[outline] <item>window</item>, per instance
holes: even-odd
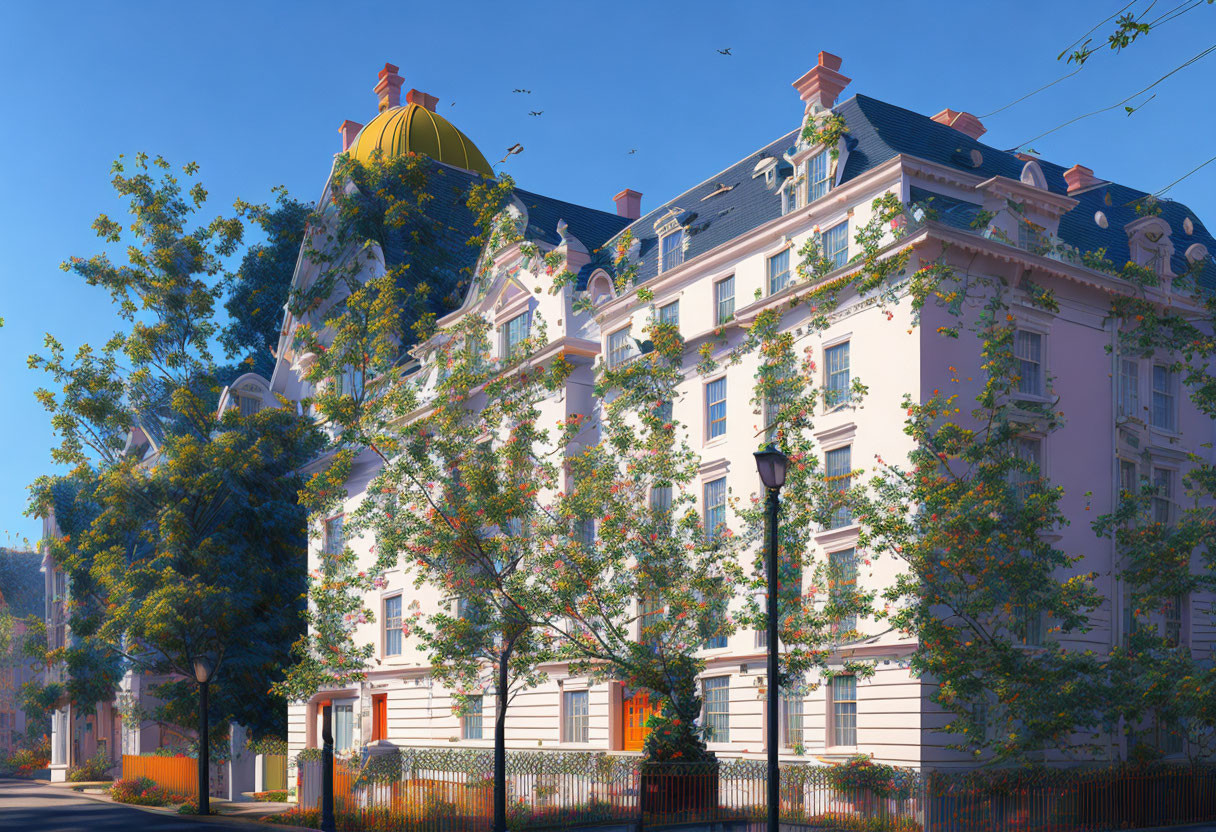
[[[1152,397],[1151,426],[1170,432],[1176,430],[1175,398],[1176,380],[1174,371],[1163,365],[1154,365],[1152,376]]]
[[[336,704],[332,708],[334,747],[335,751],[344,751],[354,747],[353,729],[354,725],[354,706],[352,702]]]
[[[590,549],[595,547],[596,538],[595,521],[591,518],[583,518],[575,521],[575,535],[577,540],[584,546]]]
[[[1163,635],[1168,646],[1176,647],[1182,643],[1182,618],[1183,596],[1176,595],[1167,600],[1163,614]]]
[[[784,746],[791,747],[802,745],[804,740],[803,722],[804,710],[804,698],[801,686],[791,689],[782,689],[781,694],[782,720],[782,728],[784,736]]]
[[[828,151],[823,151],[810,158],[807,163],[808,202],[812,202],[826,195],[830,189],[831,184],[830,159]]]
[[[1136,463],[1125,460],[1120,460],[1120,489],[1128,497],[1135,497],[1139,490],[1136,467]]]
[[[1123,358],[1120,362],[1118,413],[1121,418],[1140,418],[1139,389],[1139,364],[1136,360]]]
[[[1010,481],[1019,500],[1025,501],[1029,495],[1033,493],[1042,475],[1041,469],[1042,461],[1042,439],[1035,437],[1017,437],[1014,442],[1014,452],[1016,457],[1023,462],[1033,466],[1034,470],[1013,469],[1010,473]]]
[[[1154,495],[1152,501],[1152,514],[1154,522],[1167,525],[1172,521],[1173,473],[1170,469],[1155,468],[1152,473],[1153,479]]]
[[[238,396],[239,410],[241,416],[249,416],[257,413],[261,408],[262,403],[260,399],[250,396]]]
[[[483,696],[468,697],[462,720],[462,739],[482,739],[483,717]]]
[[[714,283],[715,313],[715,325],[722,325],[733,319],[735,306],[734,297],[734,275]]]
[[[726,515],[726,478],[720,478],[705,484],[704,489],[705,517],[704,523],[707,539],[711,541],[720,536],[725,529]]]
[[[660,244],[661,248],[661,271],[666,271],[681,265],[684,261],[684,229],[678,229],[661,238]]]
[[[723,377],[710,382],[706,385],[707,441],[724,436],[726,432],[726,378]]]
[[[639,643],[648,645],[657,650],[659,643],[658,636],[651,629],[661,621],[664,609],[661,600],[654,596],[646,596],[638,601]]]
[[[402,595],[397,595],[385,599],[384,606],[384,624],[385,630],[384,655],[389,656],[399,656],[402,652]]]
[[[372,741],[387,740],[387,694],[373,694],[372,699]]]
[[[658,308],[659,324],[679,326],[679,301],[675,301]]]
[[[633,345],[629,326],[612,333],[608,336],[608,368],[616,368],[632,357]]]
[[[727,647],[727,636],[722,632],[724,623],[727,619],[726,605],[720,601],[721,596],[715,593],[716,597],[709,609],[710,614],[703,617],[699,630],[703,641],[703,649],[719,649]],[[693,595],[698,603],[705,600],[704,595],[698,592]],[[715,583],[721,586],[721,579],[715,579]]]
[[[773,378],[773,384],[765,398],[764,405],[764,424],[766,439],[770,442],[775,442],[778,434],[782,408],[794,398],[795,392],[789,376],[786,372],[778,370],[777,374]]]
[[[1019,330],[1014,333],[1014,355],[1018,362],[1018,375],[1017,392],[1021,394],[1042,397],[1044,393],[1044,381],[1042,355],[1042,346],[1043,336],[1037,333]]]
[[[832,703],[831,715],[832,721],[830,734],[832,746],[856,747],[857,706],[856,679],[853,675],[837,675],[832,678],[830,691]]]
[[[794,184],[787,184],[782,193],[782,213],[787,214],[793,211],[797,208],[797,192]]]
[[[671,512],[672,500],[672,490],[671,486],[656,486],[651,489],[650,498],[650,506],[653,511],[665,514]]]
[[[780,291],[788,285],[790,280],[790,263],[789,250],[788,248],[767,259],[768,294],[772,295]]]
[[[1022,644],[1028,646],[1041,646],[1043,640],[1042,611],[1038,609],[1032,609],[1024,605],[1013,605],[1013,613],[1016,627]]]
[[[850,399],[850,342],[840,344],[826,348],[824,352],[826,377],[825,403],[829,409],[844,405]]]
[[[578,743],[587,743],[589,739],[589,693],[585,691],[570,691],[564,693],[565,719],[564,728],[565,742]]]
[[[500,327],[501,337],[501,349],[500,354],[503,359],[514,358],[522,342],[529,337],[530,321],[530,313],[526,312],[508,321]]]
[[[833,604],[847,603],[852,599],[857,583],[857,572],[856,553],[854,547],[829,553],[829,571],[830,575],[829,596]],[[832,625],[832,632],[844,635],[857,629],[857,618],[855,614],[846,614],[836,618]]]
[[[1043,227],[1022,218],[1018,222],[1018,247],[1033,252],[1041,252],[1048,247],[1049,242]]]
[[[705,737],[708,742],[729,742],[729,695],[730,677],[717,677],[703,680],[703,698],[705,718]]]
[[[1126,579],[1122,579],[1123,591],[1123,632],[1126,645],[1126,638],[1138,629],[1136,601],[1134,594],[1134,588],[1130,581]]]
[[[344,532],[344,516],[340,515],[325,521],[324,552],[331,555],[339,555],[345,549]]]
[[[822,236],[823,257],[833,263],[833,269],[843,268],[848,262],[848,223],[845,221],[825,231]]]
[[[851,446],[830,450],[825,453],[825,475],[826,483],[830,489],[838,493],[847,492],[851,485]],[[829,522],[829,528],[838,528],[848,525],[852,522],[851,509],[846,505],[835,508]]]

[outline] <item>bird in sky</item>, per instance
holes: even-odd
[[[515,88],[512,93],[523,94],[531,94],[532,91],[527,89]]]
[[[732,55],[731,50],[733,48],[729,48],[722,49],[718,49],[717,52],[722,55],[730,56]]]
[[[529,114],[531,116],[538,116],[542,115],[544,111],[530,111]]]
[[[632,155],[637,153],[637,149],[633,148],[628,151],[628,155]]]
[[[507,151],[503,158],[499,162],[500,165],[504,163],[511,156],[523,152],[524,148],[519,142],[510,147]]]

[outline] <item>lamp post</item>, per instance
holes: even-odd
[[[199,657],[194,660],[194,674],[199,686],[199,724],[198,733],[199,737],[198,770],[198,814],[209,815],[209,747],[208,688],[215,669],[213,664],[207,657]]]
[[[778,761],[779,721],[778,584],[778,529],[779,493],[785,482],[788,458],[771,443],[765,449],[754,454],[759,475],[766,490],[767,549],[766,558],[767,604],[767,793],[767,832],[779,832],[779,766]]]
[[[322,740],[323,750],[321,764],[321,808],[320,829],[324,832],[335,832],[336,828],[333,803],[334,785],[334,749],[332,700],[322,701]]]

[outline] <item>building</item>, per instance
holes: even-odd
[[[702,343],[728,350],[760,311],[783,302],[792,290],[792,253],[814,235],[837,266],[829,277],[849,274],[856,230],[870,220],[873,199],[891,193],[908,205],[932,202],[935,213],[884,244],[912,251],[907,273],[941,256],[962,273],[1003,276],[1015,287],[1026,273],[1057,292],[1059,313],[1044,313],[1013,289],[1023,381],[1018,394],[1036,402],[1056,393],[1071,417],[1060,431],[1024,439],[1025,450],[1066,493],[1062,508],[1070,518],[1113,509],[1121,485],[1142,477],[1176,494],[1190,454],[1211,460],[1212,423],[1182,396],[1178,378],[1162,363],[1110,358],[1120,333],[1106,318],[1118,279],[1086,266],[1075,253],[1104,249],[1113,262],[1135,261],[1163,277],[1158,300],[1172,301],[1170,279],[1194,262],[1205,264],[1204,280],[1216,280],[1216,240],[1184,205],[1163,201],[1159,215],[1141,216],[1132,204],[1147,194],[1100,178],[1079,163],[1067,167],[981,143],[985,128],[974,115],[946,108],[931,118],[860,94],[837,102],[847,84],[839,58],[820,52],[817,65],[794,83],[802,104],[791,108],[789,132],[642,215],[637,191],[622,190],[612,214],[517,190],[508,209],[530,244],[562,255],[579,282],[554,295],[549,277],[530,269],[518,243],[488,254],[488,279],[472,284],[459,308],[438,321],[441,329],[472,313],[486,315],[499,332],[502,352],[539,317],[547,321],[550,344],[577,364],[564,394],[546,405],[545,419],[594,411],[591,383],[596,363],[628,360],[650,315],[677,322],[688,349],[686,379],[675,412],[702,458],[696,493],[705,516],[731,521],[724,495],[760,492],[752,456],[765,422],[750,393],[756,366],[743,363],[704,377],[693,369]],[[788,312],[782,321],[819,355],[822,387],[845,392],[857,377],[870,389],[862,404],[843,398],[816,416],[817,441],[828,463],[843,472],[866,468],[878,453],[897,459],[910,448],[899,403],[906,393],[922,401],[947,384],[954,366],[962,378],[979,377],[980,358],[968,343],[938,337],[946,313],[929,308],[915,327],[906,289],[897,288],[898,302],[881,307],[871,298],[845,297],[825,330],[809,333],[805,309]],[[319,701],[333,700],[337,746],[490,746],[494,702],[486,696],[480,713],[457,718],[448,692],[433,682],[425,656],[397,632],[404,603],[415,600],[434,611],[442,598],[415,590],[409,573],[397,568],[368,600],[379,622],[358,627],[356,639],[375,646],[376,659],[365,681],[289,707],[289,753],[319,745]],[[878,672],[866,681],[843,677],[786,706],[780,743],[789,760],[802,752],[826,762],[865,752],[884,762],[914,767],[959,764],[967,757],[947,748],[946,717],[931,700],[933,686],[907,669],[916,642],[860,621],[861,638],[839,652],[876,659]],[[646,698],[618,683],[591,684],[554,666],[549,683],[517,697],[506,729],[510,748],[627,751],[640,749]],[[382,110],[368,125],[342,124],[342,149],[364,159],[371,145],[389,154],[413,151],[433,156],[440,175],[461,183],[488,172],[481,154],[435,111],[435,97],[412,91],[400,106],[401,77],[387,64],[376,87]],[[721,756],[754,756],[764,752],[764,649],[758,633],[744,631],[703,651],[705,718],[716,730],[709,747]],[[1105,651],[1122,639],[1126,612],[1112,544],[1078,522],[1060,531],[1059,548],[1085,554],[1084,569],[1096,571],[1106,600],[1094,616],[1094,628],[1069,645]],[[817,557],[852,565],[860,582],[885,585],[894,573],[890,560],[865,568],[856,525],[843,515],[814,537]],[[293,347],[295,328],[313,319],[286,316],[271,391],[298,400],[312,392],[301,377],[311,358]],[[1196,652],[1211,653],[1211,597],[1181,598],[1171,625]],[[641,301],[636,287],[618,293],[606,257],[628,228],[641,284],[654,300]],[[831,148],[801,138],[804,118],[832,110],[848,127]],[[370,540],[344,540],[342,513],[328,519],[313,549],[349,544],[370,563]],[[376,469],[370,455],[361,459],[348,484],[350,512]],[[292,285],[301,291],[313,284],[318,269],[302,257]],[[433,372],[424,343],[413,350],[420,384]],[[369,269],[384,269],[402,255],[384,246]],[[583,297],[593,304],[589,313],[574,306]]]
[[[46,731],[29,725],[27,716],[21,706],[22,687],[27,683],[41,681],[44,669],[39,662],[23,655],[22,648],[29,628],[26,619],[32,616],[41,618],[43,614],[39,557],[36,552],[0,549],[0,614],[11,618],[11,631],[8,635],[7,649],[0,656],[0,757],[8,755],[35,732],[40,736]]]

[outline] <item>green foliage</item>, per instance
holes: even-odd
[[[146,806],[162,806],[186,804],[191,801],[187,796],[171,793],[146,776],[132,779],[121,779],[114,782],[109,791],[110,796],[115,802]]]
[[[0,776],[29,777],[40,771],[44,770],[50,765],[50,741],[48,736],[42,736],[37,742],[17,748],[11,752],[7,758],[0,760]]]
[[[830,783],[840,791],[851,792],[867,791],[878,796],[905,799],[912,794],[912,779],[902,776],[904,772],[892,766],[874,763],[870,756],[858,754],[851,757],[843,764],[829,767],[826,772]]]
[[[105,749],[100,749],[91,757],[80,764],[70,768],[67,775],[67,779],[72,782],[94,782],[109,780],[108,771],[113,765]]]

